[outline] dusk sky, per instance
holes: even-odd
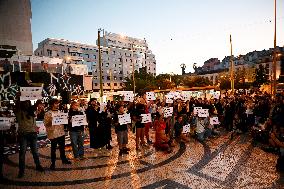
[[[94,45],[97,37],[97,29],[101,28],[107,31],[147,40],[149,47],[156,56],[157,66],[157,73],[168,73],[173,72],[177,74],[181,74],[180,64],[185,63],[187,67],[186,72],[192,71],[192,65],[196,62],[200,67],[207,59],[215,57],[221,60],[227,55],[230,55],[230,50],[229,35],[232,34],[233,46],[233,55],[245,54],[250,51],[267,49],[273,47],[274,23],[274,0],[205,0],[201,1],[195,0],[96,0],[31,0],[32,4],[32,29],[34,50],[39,42],[47,38],[55,38],[84,43]],[[284,46],[284,6],[283,1],[277,0],[277,46]]]

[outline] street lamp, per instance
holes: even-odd
[[[99,58],[99,70],[100,86],[100,102],[102,102],[103,93],[103,89],[102,76],[102,66],[101,57],[101,53],[100,38],[100,32],[103,30],[101,29],[102,28],[98,29],[98,42]]]

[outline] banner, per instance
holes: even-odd
[[[122,115],[118,115],[119,123],[122,125],[131,123],[131,119],[130,114],[124,114]]]
[[[72,127],[80,126],[84,125],[88,125],[86,117],[86,115],[76,115],[71,117],[73,118],[71,119],[72,121]]]
[[[68,124],[68,113],[65,113],[59,112],[57,113],[52,113],[52,125],[57,125]]]
[[[151,114],[150,113],[148,114],[141,114],[142,118],[142,123],[147,123],[152,122]]]

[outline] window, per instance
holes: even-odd
[[[109,63],[106,63],[105,67],[109,67]]]
[[[103,81],[104,80],[104,76],[102,76]]]
[[[52,50],[47,49],[47,56],[52,56]]]
[[[114,83],[114,86],[117,86],[117,83]]]
[[[123,78],[121,77],[118,78],[121,80],[123,80]]]
[[[65,51],[61,51],[61,55],[65,56],[63,55],[65,55]]]
[[[98,83],[94,83],[95,86],[98,86]]]
[[[107,83],[107,86],[110,86],[110,83]]]
[[[92,79],[97,80],[98,78],[98,76],[94,76],[94,78]]]
[[[120,86],[123,86],[123,83],[120,83]]]
[[[117,76],[114,76],[114,80],[117,80]]]
[[[110,76],[107,76],[107,80],[110,80]]]

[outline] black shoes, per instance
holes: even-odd
[[[36,170],[40,172],[44,172],[44,170],[42,166],[40,165],[38,166],[36,166]]]
[[[70,161],[66,159],[67,160],[62,160],[62,163],[65,164],[72,164],[71,161]]]

